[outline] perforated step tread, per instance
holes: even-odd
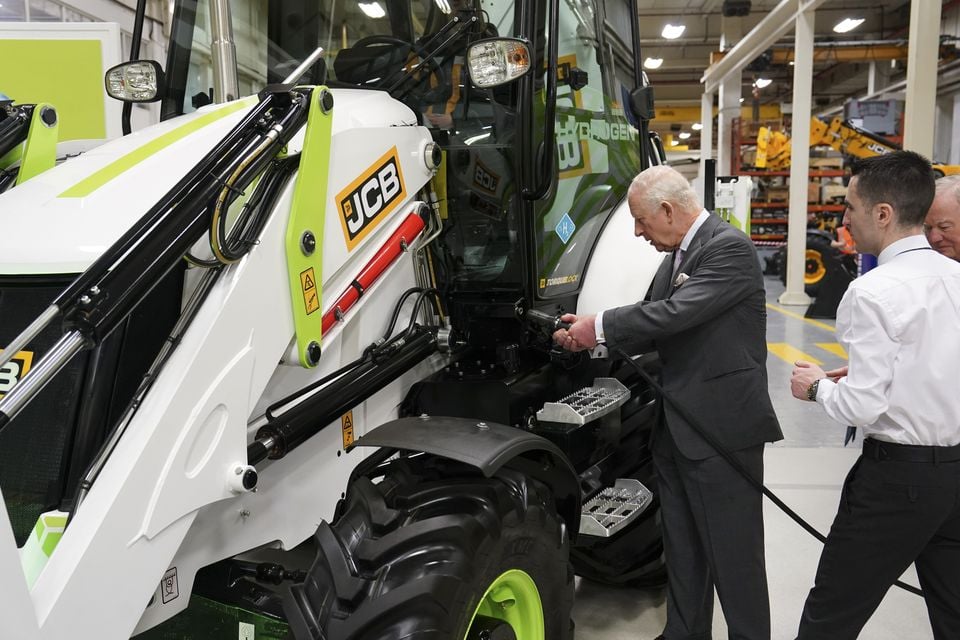
[[[625,527],[648,508],[654,495],[640,481],[633,479],[618,479],[613,487],[607,487],[582,506],[580,534],[600,537],[611,537]]]
[[[547,402],[537,414],[537,418],[541,421],[583,425],[597,419],[621,406],[630,396],[630,390],[615,378],[596,378],[592,386],[581,389],[563,398],[557,402]]]

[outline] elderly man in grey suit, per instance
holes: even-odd
[[[644,301],[589,316],[563,316],[572,326],[553,335],[559,345],[574,352],[602,344],[634,354],[658,349],[662,363],[661,384],[673,401],[683,406],[714,439],[762,482],[764,444],[783,437],[768,394],[766,368],[766,320],[764,287],[755,248],[745,235],[703,209],[694,191],[680,174],[667,166],[654,166],[638,174],[627,191],[636,234],[667,253]],[[770,618],[764,555],[762,497],[669,403],[661,401],[659,422],[653,433],[654,462],[657,471],[668,576],[667,619],[662,638],[666,640],[710,640],[715,587],[733,640],[770,640]]]

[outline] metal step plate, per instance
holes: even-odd
[[[541,410],[536,413],[539,421],[581,425],[586,424],[620,407],[630,396],[630,390],[615,378],[595,378],[593,386],[584,388],[569,395],[556,402],[546,403]]]
[[[614,486],[603,489],[600,493],[583,505],[581,516],[580,534],[599,537],[611,537],[625,527],[649,506],[653,498],[652,492],[636,479],[617,479]]]

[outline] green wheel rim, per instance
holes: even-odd
[[[522,570],[513,569],[505,572],[495,579],[484,594],[474,613],[464,639],[468,638],[474,622],[479,615],[501,620],[509,624],[513,630],[517,640],[545,640],[543,609],[537,586],[531,577]]]

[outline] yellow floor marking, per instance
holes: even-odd
[[[848,359],[848,355],[843,348],[839,343],[816,343],[816,346],[829,352],[834,354],[843,359]]]
[[[807,354],[787,343],[767,343],[768,351],[792,365],[799,360],[803,360],[814,364],[821,365],[822,361],[811,355]]]
[[[778,312],[789,317],[798,319],[831,332],[831,333],[835,332],[835,327],[819,321],[807,318],[797,313],[795,313],[769,303],[765,303],[767,308]]]

